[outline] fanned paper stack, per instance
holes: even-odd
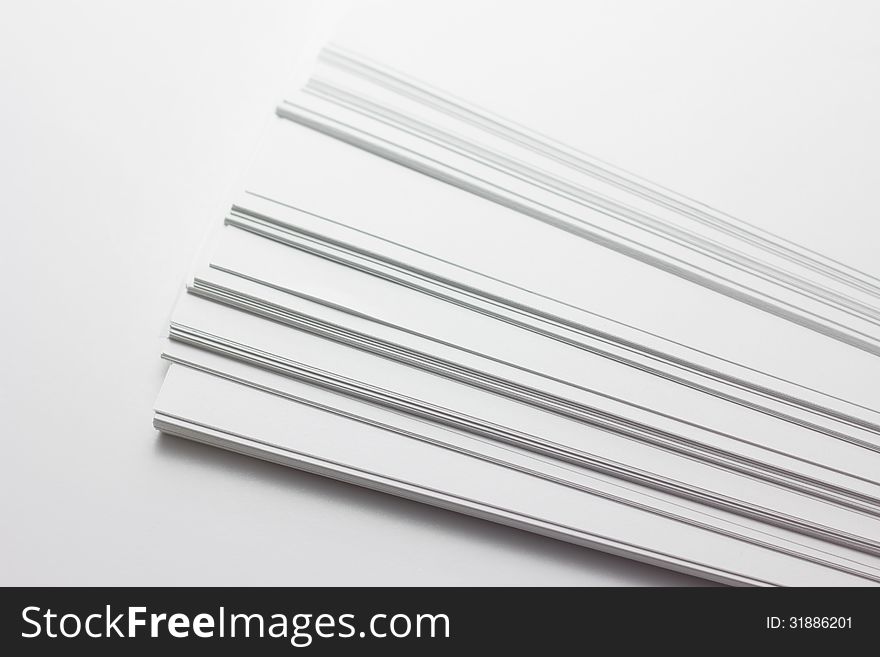
[[[726,583],[850,585],[880,583],[880,413],[876,402],[880,368],[880,280],[598,160],[337,46],[322,51],[309,82],[282,102],[242,192],[203,256],[174,312],[164,356],[171,364],[154,413],[161,431]]]

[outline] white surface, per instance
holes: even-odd
[[[1,585],[288,584],[665,584],[698,582],[668,572],[160,435],[150,427],[151,410],[164,368],[158,357],[172,304],[199,245],[243,171],[303,42],[307,8],[287,2],[22,3],[6,3],[0,25],[0,180],[5,212],[0,273],[4,282],[0,398],[6,454],[0,463]]]
[[[373,5],[360,4],[343,19],[332,40],[467,100],[629,171],[877,276],[879,272],[875,190],[880,171],[880,41],[877,37],[880,4],[872,0],[662,0],[533,1],[529,0],[448,0],[442,3],[384,0]]]

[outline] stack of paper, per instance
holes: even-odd
[[[308,83],[282,101],[244,189],[203,255],[173,316],[164,357],[172,363],[155,408],[155,426],[163,431],[558,538],[729,583],[846,585],[880,583],[880,415],[875,398],[880,376],[880,280],[630,174],[334,45],[323,51]]]

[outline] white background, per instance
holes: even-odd
[[[0,585],[54,585],[250,584],[257,585],[360,584],[665,584],[698,582],[672,573],[163,436],[151,429],[151,408],[165,369],[158,356],[171,307],[201,242],[245,168],[287,78],[304,49],[313,9],[293,2],[151,2],[3,2],[0,18],[0,188],[3,204],[0,270],[2,289],[0,403],[3,456],[0,465]]]

